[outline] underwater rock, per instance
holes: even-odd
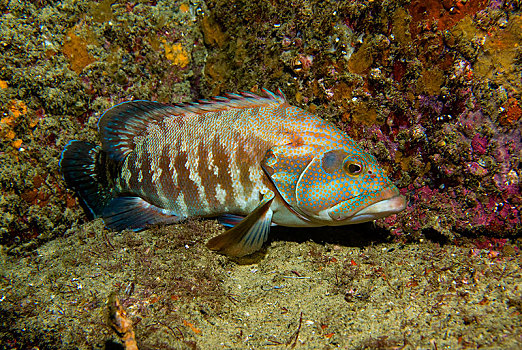
[[[3,113],[1,158],[4,162],[0,185],[7,200],[0,202],[2,242],[12,245],[60,236],[71,225],[85,221],[76,201],[67,193],[58,173],[58,154],[68,140],[79,137],[95,142],[98,113],[122,100],[149,99],[173,103],[193,100],[227,92],[273,90],[280,88],[291,102],[334,122],[373,153],[410,200],[407,210],[392,218],[376,222],[378,226],[416,238],[432,228],[444,234],[514,235],[521,232],[521,94],[522,88],[520,50],[522,17],[519,2],[491,1],[411,1],[408,5],[394,0],[337,2],[303,1],[293,8],[282,2],[236,3],[232,12],[228,1],[214,0],[205,2],[175,3],[115,3],[107,0],[90,6],[80,3],[55,8],[42,1],[28,6],[3,5],[6,10],[2,27],[0,58],[5,68],[0,71],[0,98]],[[11,122],[10,101],[22,101],[28,107],[25,116]],[[37,188],[28,180],[37,176],[45,180]]]

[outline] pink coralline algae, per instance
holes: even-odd
[[[402,109],[407,128],[398,134],[411,135],[414,128],[425,130],[426,141],[421,143],[408,140],[399,144],[400,156],[387,157],[401,166],[399,171],[394,166],[394,175],[410,201],[407,209],[395,217],[384,219],[382,225],[391,229],[393,233],[404,236],[435,231],[445,236],[452,236],[456,234],[496,236],[516,235],[522,232],[522,184],[520,180],[522,169],[522,124],[519,116],[521,64],[509,52],[517,46],[511,38],[520,36],[519,26],[522,20],[520,15],[504,17],[500,11],[511,11],[516,9],[504,2],[490,2],[487,7],[485,3],[454,25],[449,26],[446,32],[460,35],[465,32],[475,41],[482,37],[484,47],[502,47],[494,55],[490,53],[472,57],[469,42],[461,41],[455,36],[446,35],[443,41],[434,41],[441,59],[428,69],[443,71],[447,78],[440,80],[435,87],[417,89],[416,102]],[[391,138],[393,142],[381,141],[385,145],[393,144],[397,139],[397,131],[390,130],[383,138]],[[453,64],[444,64],[443,55],[449,52],[455,54]],[[440,31],[425,28],[432,38],[442,35]],[[414,159],[422,159],[425,167],[412,166]],[[427,53],[423,50],[419,50],[420,62]],[[493,62],[511,62],[502,67]],[[424,84],[432,83],[434,79],[425,79]],[[509,67],[511,75],[507,74],[503,67]],[[485,66],[494,74],[485,73]],[[494,23],[501,23],[501,29],[497,28]]]
[[[457,119],[446,125],[442,134],[432,140],[438,147],[428,145],[420,150],[437,166],[401,190],[410,200],[408,208],[396,216],[384,220],[384,225],[393,228],[396,234],[405,234],[419,232],[429,229],[434,229],[442,234],[447,234],[451,231],[463,233],[477,233],[502,235],[519,232],[521,228],[522,193],[519,178],[522,140],[520,128],[506,131],[494,124],[480,112],[465,112]],[[487,134],[481,131],[487,129]]]
[[[482,136],[478,134],[476,134],[473,138],[471,142],[471,145],[473,149],[473,151],[481,155],[485,154],[487,150],[488,142],[487,138]]]
[[[472,162],[467,164],[468,169],[471,174],[477,176],[483,176],[487,174],[488,173],[487,169],[486,169],[480,165],[476,162]]]

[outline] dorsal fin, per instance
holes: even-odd
[[[277,94],[263,88],[264,97],[250,92],[242,92],[238,94],[232,93],[227,93],[223,96],[216,96],[209,99],[199,100],[196,102],[181,103],[171,106],[176,110],[176,114],[182,115],[187,113],[202,114],[209,112],[214,112],[238,108],[252,108],[264,106],[271,104],[280,104],[286,102],[286,99],[280,90],[278,90]]]
[[[116,161],[121,161],[134,149],[134,137],[142,134],[150,122],[159,121],[169,116],[191,114],[202,114],[240,108],[251,108],[260,107],[272,104],[280,104],[285,102],[285,98],[280,90],[275,94],[263,88],[264,96],[260,96],[250,92],[243,92],[239,94],[228,93],[224,97],[218,96],[210,99],[172,105],[149,101],[139,100],[120,103],[105,112],[99,120],[98,127],[102,142],[102,149]]]
[[[171,106],[157,102],[146,101],[142,100],[123,102],[106,111],[101,117],[98,123],[98,127],[102,143],[102,149],[115,160],[121,161],[133,150],[134,138],[142,133],[150,122],[160,120],[175,113],[175,109]]]

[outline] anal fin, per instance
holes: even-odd
[[[273,192],[269,191],[264,196],[259,205],[252,212],[236,225],[222,234],[209,240],[206,246],[210,249],[226,255],[239,257],[250,254],[260,249],[267,239],[270,228],[272,216],[273,213],[270,206],[275,196]]]
[[[125,229],[139,230],[151,225],[160,224],[168,224],[180,221],[180,217],[168,210],[160,208],[146,201],[139,197],[117,197],[110,201],[104,210],[101,215],[107,227],[117,231]]]

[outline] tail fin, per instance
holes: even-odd
[[[61,155],[59,166],[67,187],[75,191],[80,199],[82,205],[91,216],[95,218],[101,216],[104,210],[112,199],[111,190],[108,179],[108,171],[105,154],[100,147],[88,142],[72,140],[65,148]]]

